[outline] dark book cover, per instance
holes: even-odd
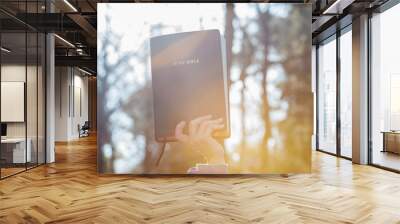
[[[153,96],[155,129],[155,134],[156,140],[162,142],[171,141],[175,141],[175,127],[181,121],[185,121],[188,123],[195,118],[211,114],[215,118],[222,118],[224,121],[225,129],[214,132],[213,136],[217,138],[226,138],[230,136],[229,111],[229,96],[227,82],[225,50],[225,44],[218,30],[205,30],[201,31],[187,32],[152,37],[150,41],[151,55],[151,65]]]

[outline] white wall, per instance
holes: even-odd
[[[69,80],[68,71],[69,71],[67,67],[56,67],[55,70],[55,141],[64,141],[68,140],[68,115],[69,117],[68,110],[68,102],[69,98],[68,93],[68,86],[70,82]]]
[[[34,74],[36,77],[36,67],[32,66],[19,65],[15,64],[10,64],[6,65],[1,65],[1,82],[11,82],[15,81],[20,82],[26,82],[25,78],[27,70],[28,74],[28,83],[29,85],[27,89],[27,107],[28,111],[27,116],[28,124],[28,137],[31,132],[33,133],[30,128],[32,128],[32,130],[36,130],[36,121],[37,117],[36,113],[32,113],[32,111],[36,111],[37,104],[36,93],[36,80],[33,80],[31,75]],[[25,122],[7,122],[7,133],[8,137],[25,137]],[[3,110],[7,110],[7,108],[0,108]],[[34,86],[34,88],[31,87]]]
[[[39,163],[44,163],[45,132],[44,128],[45,124],[44,115],[44,84],[43,79],[44,75],[40,66],[39,67],[28,65],[26,68],[25,64],[3,64],[1,67],[1,82],[24,82],[26,86],[26,104],[22,108],[22,113],[26,113],[26,120],[22,122],[7,122],[7,137],[12,138],[24,138],[25,134],[29,140],[32,153],[33,162],[36,162],[36,158],[39,158]],[[6,107],[2,107],[1,110],[12,110],[12,108]],[[7,96],[2,95],[2,98],[7,98]],[[40,155],[37,157],[37,152]],[[14,111],[7,111],[12,113]]]
[[[25,82],[25,76],[26,72],[25,71],[26,67],[21,65],[2,65],[1,68],[1,81],[18,81]],[[25,123],[23,122],[15,122],[11,123],[7,123],[7,137],[25,137]],[[2,108],[0,109],[4,110],[7,108]]]
[[[74,103],[72,125],[71,135],[75,137],[75,139],[79,135],[77,126],[79,125],[77,124],[83,125],[85,121],[88,121],[88,76],[82,77],[80,72],[77,76],[75,72],[74,79],[74,93],[75,95],[73,97],[75,101]]]
[[[88,119],[88,78],[76,68],[68,67],[56,67],[55,100],[55,140],[58,141],[67,141],[79,138],[78,128],[78,124],[83,125]],[[82,107],[80,113],[80,106]]]

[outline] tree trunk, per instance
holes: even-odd
[[[231,81],[230,77],[231,77],[230,71],[232,63],[232,50],[234,34],[233,30],[234,10],[234,4],[232,3],[227,3],[226,6],[225,25],[225,33],[226,49],[227,69],[228,89],[231,85]]]

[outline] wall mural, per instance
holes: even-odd
[[[311,140],[313,125],[313,102],[311,86],[311,5],[305,4],[259,3],[235,4],[206,4],[202,3],[182,4],[155,3],[133,4],[99,3],[98,11],[98,173],[117,174],[258,174],[311,172]]]

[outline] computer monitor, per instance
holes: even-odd
[[[1,134],[2,138],[3,136],[7,136],[7,124],[5,123],[1,123]]]

